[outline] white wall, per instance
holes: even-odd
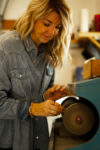
[[[99,14],[100,14],[100,0],[96,0],[96,13]]]
[[[66,85],[66,87],[69,83],[73,82],[73,77],[76,67],[80,67],[84,65],[83,64],[85,60],[83,56],[82,55],[83,48],[77,48],[79,47],[72,49],[70,47],[70,53],[72,57],[72,60],[70,61],[69,62],[66,58],[66,61],[62,68],[61,69],[59,68],[54,69],[56,70],[55,75],[55,84],[57,84]]]
[[[96,0],[73,0],[75,1],[71,0],[67,0],[68,2],[68,3],[72,9],[73,14],[74,30],[76,30],[76,28],[79,28],[80,22],[80,13],[82,8],[84,8],[88,9],[89,13],[89,24],[91,24],[91,22],[93,19],[94,13],[95,15],[96,7]]]
[[[16,19],[24,12],[27,7],[28,3],[29,5],[30,0],[8,0],[8,4],[4,15],[4,19],[9,19],[7,20],[12,19],[10,20]]]
[[[93,19],[94,18],[94,14],[99,13],[100,13],[100,0],[67,0],[67,1],[73,12],[73,16],[74,28],[73,28],[75,31],[78,26],[79,28],[80,18],[79,20],[80,16],[80,12],[82,8],[87,8],[89,11],[89,22],[91,25],[91,22]],[[9,2],[6,10],[4,15],[4,19],[16,19],[23,13],[27,6],[30,1],[31,0],[9,0]]]

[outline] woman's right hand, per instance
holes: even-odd
[[[54,101],[50,100],[46,100],[45,102],[39,103],[31,103],[30,107],[29,108],[29,112],[30,116],[54,116],[58,115],[63,112],[64,108],[63,106],[59,104]]]
[[[55,85],[53,86],[46,91],[45,91],[43,95],[44,99],[45,100],[49,99],[52,100],[56,101],[56,100],[66,96],[68,95],[72,95],[74,94],[65,87],[67,86],[61,85]]]

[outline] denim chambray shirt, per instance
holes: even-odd
[[[12,147],[13,149],[14,150],[32,150],[35,148],[40,148],[40,150],[47,150],[48,148],[49,137],[48,130],[47,121],[45,117],[35,117],[31,118],[28,114],[29,106],[31,102],[35,103],[39,103],[43,101],[43,94],[46,89],[52,86],[54,78],[54,71],[44,59],[44,52],[43,47],[40,48],[40,52],[38,56],[37,53],[37,49],[30,36],[28,36],[28,43],[20,39],[20,37],[16,31],[9,31],[0,36],[0,148],[8,148]]]

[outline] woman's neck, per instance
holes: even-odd
[[[40,42],[38,41],[34,35],[35,34],[30,33],[32,34],[30,34],[31,38],[36,46],[38,48],[40,44]]]

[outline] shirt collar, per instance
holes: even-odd
[[[27,36],[27,41],[24,40],[24,42],[26,49],[28,52],[32,50],[33,50],[37,51],[37,48],[35,44],[32,40],[30,35]]]
[[[24,44],[26,48],[27,51],[29,52],[33,50],[36,52],[38,51],[38,50],[35,44],[31,38],[31,36],[29,34],[27,37],[27,41],[24,40]],[[43,52],[44,50],[44,45],[42,43],[41,46],[39,48],[39,54]]]

